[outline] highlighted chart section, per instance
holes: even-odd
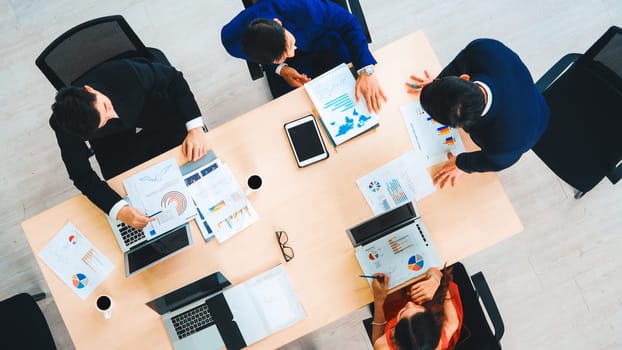
[[[423,257],[419,254],[415,254],[417,255],[411,256],[408,260],[408,269],[415,271],[420,271],[424,266],[425,265]]]
[[[89,281],[85,274],[79,273],[77,273],[72,276],[72,283],[75,288],[80,289],[81,289],[87,286]]]

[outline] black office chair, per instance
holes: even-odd
[[[33,296],[27,293],[21,293],[0,302],[0,344],[3,349],[38,350],[55,350],[56,346],[47,322],[36,301],[41,300],[46,297],[44,293],[40,293]]]
[[[459,262],[450,266],[453,270],[453,280],[458,286],[463,308],[464,315],[462,328],[456,350],[494,350],[501,349],[500,341],[504,333],[504,324],[493,296],[482,272],[469,276],[464,266]],[[372,317],[363,321],[363,323],[371,341],[372,321]],[[494,333],[491,329],[484,312],[488,315],[494,329]],[[373,302],[370,306],[373,316]],[[481,309],[483,304],[485,310]]]
[[[57,90],[70,85],[91,69],[108,60],[123,58],[142,57],[151,61],[171,65],[162,51],[154,48],[147,48],[138,37],[123,17],[119,15],[114,15],[94,19],[75,26],[61,35],[43,50],[36,60],[36,64],[50,82]]]
[[[368,43],[372,42],[371,36],[368,27],[362,8],[360,4],[359,0],[331,0],[346,9],[356,17],[366,37]],[[263,66],[259,64],[254,62],[247,61],[247,64],[252,80],[256,80],[262,78],[264,75],[264,71]],[[242,0],[245,9],[258,2],[260,0]]]
[[[551,110],[549,126],[533,150],[556,175],[574,188],[576,200],[595,186],[606,176],[614,184],[618,182],[622,176],[622,143],[618,134],[622,128],[622,27],[611,26],[584,54],[568,54],[561,59],[538,80],[536,85],[543,94]]]

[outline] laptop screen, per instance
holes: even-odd
[[[148,241],[141,245],[134,248],[127,253],[127,263],[128,275],[146,267],[154,263],[191,244],[189,236],[189,226],[186,224],[175,229],[155,239]]]
[[[201,298],[209,296],[222,290],[231,284],[227,278],[221,272],[217,272],[209,275],[151,301],[146,304],[161,315],[165,313],[187,305]]]
[[[417,215],[417,214],[411,201],[401,206],[393,209],[385,213],[380,214],[358,225],[347,230],[347,231],[354,246],[363,245],[373,240],[378,236],[381,236],[397,229],[411,222]]]

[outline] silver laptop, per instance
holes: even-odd
[[[107,215],[106,216],[116,239],[122,252],[127,252],[133,247],[138,245],[152,238],[154,238],[157,236],[154,231],[149,235],[142,230],[137,229],[111,217]],[[130,203],[129,198],[125,197],[124,200]]]
[[[222,296],[222,291],[231,284],[221,273],[217,272],[151,301],[146,304],[155,311],[160,314],[174,349],[179,350],[197,349],[214,350],[225,348],[225,343],[221,336],[217,326],[214,312],[218,313],[218,304],[211,303],[210,299],[218,295]]]

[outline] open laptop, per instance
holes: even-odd
[[[219,271],[151,301],[146,304],[160,314],[172,344],[176,350],[200,349],[215,350],[225,347],[229,350],[241,349],[296,323],[305,317],[305,313],[291,285],[285,269],[282,265],[278,265],[234,287]]]
[[[389,275],[389,288],[393,288],[423,274],[431,267],[437,267],[441,265],[442,261],[435,247],[429,232],[412,201],[386,212],[375,216],[357,225],[346,230],[349,237],[355,249],[355,255],[365,274],[384,273]]]

